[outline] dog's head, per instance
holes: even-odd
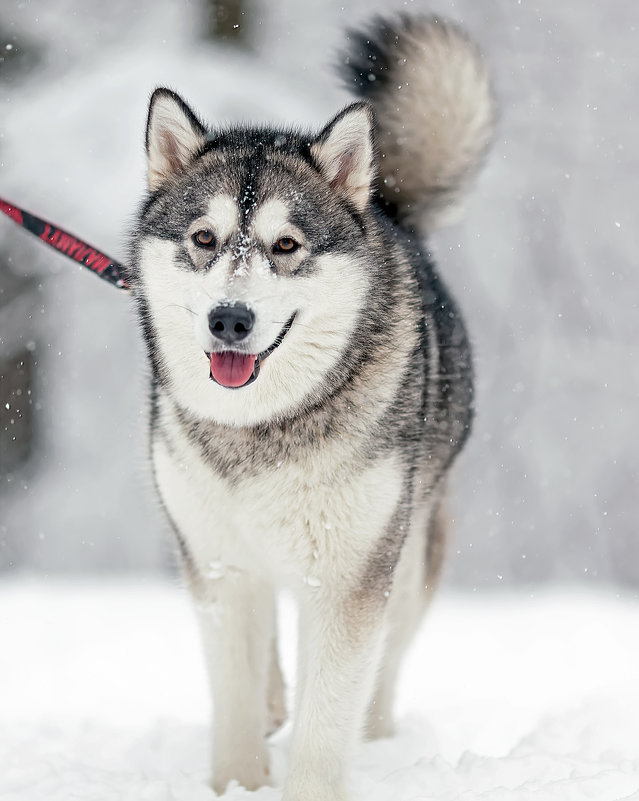
[[[372,114],[369,105],[357,102],[337,115],[317,137],[294,132],[238,127],[210,134],[180,97],[166,89],[157,89],[151,100],[146,134],[149,192],[134,233],[131,283],[141,311],[156,376],[181,406],[202,417],[234,425],[249,425],[285,415],[305,404],[312,405],[344,377],[347,349],[363,310],[371,279],[366,268],[370,247],[366,220],[373,169]]]

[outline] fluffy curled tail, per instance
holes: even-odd
[[[367,31],[350,31],[341,69],[349,86],[358,95],[372,104],[377,117],[378,174],[376,188],[386,211],[405,227],[428,233],[457,217],[465,194],[491,141],[495,114],[495,104],[488,72],[477,48],[457,26],[433,16],[423,17],[400,16],[392,19],[378,18]]]

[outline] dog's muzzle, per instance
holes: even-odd
[[[280,345],[291,328],[298,312],[294,312],[284,326],[270,347],[256,355],[230,350],[206,354],[210,364],[210,378],[216,383],[227,388],[236,389],[246,387],[255,381],[259,374],[260,368],[265,359]],[[226,327],[234,324],[227,316],[218,327],[222,331],[222,325]],[[211,318],[215,315],[216,309],[211,313],[210,326],[218,324],[217,318],[211,324]],[[224,341],[235,341],[231,337],[217,336]]]

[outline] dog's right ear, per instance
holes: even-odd
[[[206,130],[188,106],[179,95],[165,88],[159,88],[154,91],[150,101],[146,132],[146,148],[148,163],[148,183],[151,191],[155,191],[173,177],[183,172],[206,143]]]

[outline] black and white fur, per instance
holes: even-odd
[[[213,787],[221,793],[232,778],[252,790],[270,781],[266,735],[286,717],[275,636],[275,587],[288,586],[300,602],[299,657],[295,718],[284,801],[338,801],[344,798],[345,765],[363,727],[373,738],[391,734],[394,684],[402,655],[421,616],[440,567],[444,532],[442,505],[447,473],[470,430],[473,375],[468,340],[459,312],[434,269],[422,239],[457,202],[484,153],[491,134],[493,106],[489,80],[475,48],[456,27],[435,18],[404,18],[378,22],[366,33],[352,35],[345,73],[363,99],[340,112],[318,135],[262,127],[207,130],[178,95],[158,88],[151,99],[147,132],[149,194],[141,208],[133,239],[130,281],[146,340],[152,371],[151,450],[156,484],[179,543],[182,562],[201,624],[213,703]],[[212,380],[212,358],[264,354],[250,380],[235,389]],[[211,321],[218,310],[239,308],[251,319],[238,341],[222,340]]]

